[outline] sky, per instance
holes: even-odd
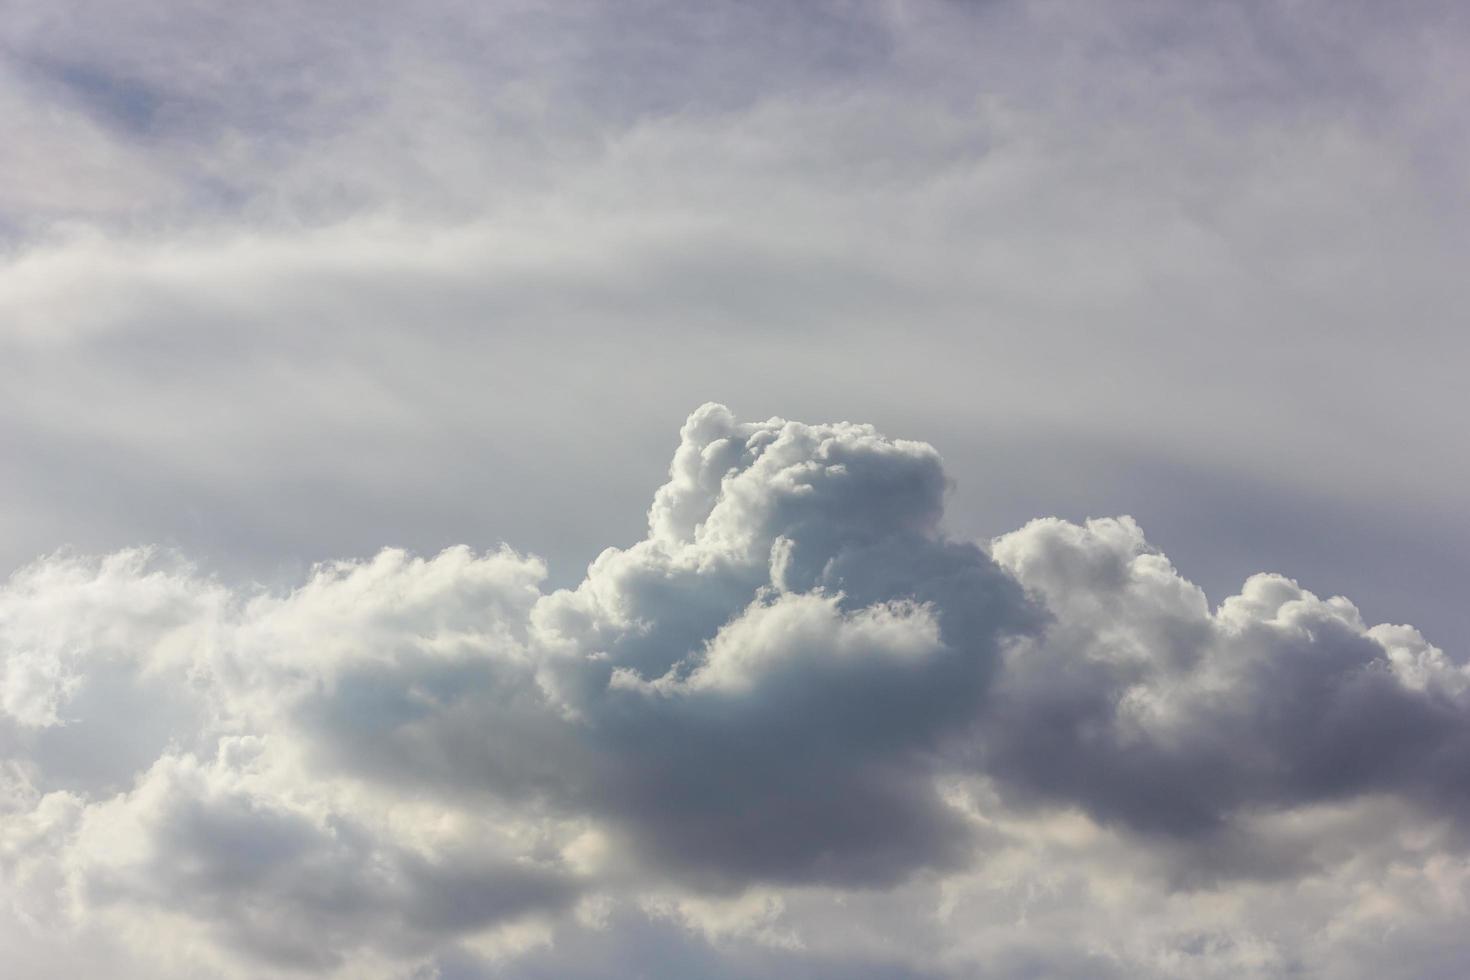
[[[231,977],[1460,977],[1470,968],[1470,667],[1470,455],[1465,310],[1470,304],[1470,8],[1451,2],[961,0],[243,4],[0,0],[0,801],[0,939],[14,976]]]

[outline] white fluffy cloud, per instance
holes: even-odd
[[[691,416],[640,543],[603,551],[576,588],[547,591],[543,563],[510,550],[450,549],[427,560],[390,548],[367,560],[322,564],[290,590],[231,588],[173,555],[143,551],[43,557],[0,590],[0,871],[11,921],[0,934],[27,976],[104,959],[131,975],[658,975],[1171,976],[1380,975],[1383,969],[1448,976],[1468,952],[1454,923],[1469,902],[1470,672],[1407,626],[1367,626],[1347,599],[1321,599],[1279,575],[1258,575],[1214,608],[1127,519],[1034,522],[983,547],[940,532],[946,478],[936,451],[850,423],[743,422],[713,404]]]

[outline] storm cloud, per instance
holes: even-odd
[[[1470,672],[1407,626],[1367,626],[1346,598],[1321,599],[1280,575],[1258,575],[1213,608],[1126,517],[1076,524],[1048,517],[984,544],[952,539],[940,529],[947,479],[935,449],[852,423],[743,422],[713,403],[690,415],[641,542],[603,551],[576,587],[546,590],[544,564],[507,548],[482,554],[460,546],[426,559],[389,548],[370,559],[322,564],[290,590],[228,587],[177,555],[137,550],[98,556],[58,553],[17,571],[0,594],[5,896],[33,946],[101,934],[142,971],[513,974],[524,968],[576,973],[578,956],[611,956],[634,935],[651,969],[718,954],[722,968],[930,974],[1059,972],[1180,975],[1195,947],[1201,976],[1261,955],[1265,973],[1290,962],[1325,970],[1340,950],[1320,938],[1368,888],[1385,928],[1423,925],[1429,912],[1395,906],[1395,889],[1430,888],[1451,916],[1466,885]],[[1080,934],[1074,945],[973,947],[964,906],[1066,867],[1074,915],[1126,900],[1148,924],[1210,899],[1227,922],[1200,937]],[[1230,909],[1248,893],[1292,907],[1300,920],[1272,928]],[[842,933],[863,922],[886,952],[847,949]]]

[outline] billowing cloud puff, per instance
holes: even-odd
[[[1437,927],[1466,908],[1470,673],[1407,626],[1367,626],[1344,598],[1320,599],[1284,577],[1260,574],[1215,608],[1124,518],[1076,524],[1045,518],[985,545],[948,539],[941,526],[946,479],[936,451],[850,423],[743,422],[710,404],[690,416],[642,542],[602,552],[577,587],[546,592],[542,562],[509,550],[450,549],[428,560],[389,549],[366,561],[323,564],[292,591],[230,589],[176,556],[137,550],[99,557],[53,554],[16,573],[0,595],[0,868],[13,924],[3,936],[34,963],[67,964],[101,948],[139,975],[592,975],[607,969],[663,975],[1233,975],[1369,970],[1391,941],[1364,949],[1362,928],[1411,941],[1427,971],[1462,955],[1457,934]]]
[[[1082,527],[1053,519],[1037,521],[994,542],[994,557],[1052,610],[1056,620],[1042,634],[1011,646],[986,715],[982,750],[989,770],[1025,794],[1081,806],[1098,816],[1146,831],[1198,837],[1222,830],[1237,814],[1380,794],[1395,794],[1447,815],[1469,818],[1470,675],[1408,626],[1366,626],[1352,604],[1341,597],[1323,600],[1280,575],[1257,574],[1212,612],[1202,592],[1177,574],[1166,558],[1149,547],[1134,521],[1092,520]]]

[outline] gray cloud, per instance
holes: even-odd
[[[1279,808],[1377,793],[1403,793],[1457,819],[1464,818],[1464,782],[1453,762],[1467,751],[1467,674],[1409,627],[1365,627],[1356,609],[1342,597],[1323,601],[1280,575],[1256,575],[1212,612],[1203,594],[1147,545],[1135,523],[1127,521],[1090,521],[1085,528],[1055,520],[1038,521],[995,542],[995,555],[1023,584],[1044,596],[1056,619],[1041,639],[1012,648],[987,718],[987,767],[1023,790],[1072,803],[1146,831],[1210,836],[1243,810]]]
[[[1467,208],[1466,11],[1454,3],[1079,3],[1075,0],[670,3],[178,4],[16,0],[0,23],[0,571],[0,839],[0,945],[13,975],[238,976],[1457,976],[1465,972],[1464,646],[1470,615],[1456,586],[1470,574],[1462,426]],[[640,518],[676,444],[669,421],[708,398],[797,418],[861,418],[944,451],[856,426],[747,422],[710,406],[691,418],[647,522]]]
[[[1332,953],[1227,921],[1217,935],[1097,946],[1031,945],[1021,932],[985,953],[968,952],[933,921],[870,926],[896,947],[845,950],[827,901],[859,901],[852,921],[891,919],[896,907],[955,908],[983,898],[993,876],[1044,874],[1065,852],[1088,889],[1109,888],[1123,861],[1164,910],[1202,895],[1338,880],[1345,889],[1379,861],[1396,860],[1427,882],[1466,861],[1463,759],[1470,725],[1470,673],[1406,626],[1366,626],[1346,599],[1321,600],[1281,576],[1259,575],[1214,609],[1127,520],[1036,521],[981,548],[940,531],[946,479],[934,449],[849,423],[742,422],[715,404],[691,415],[641,542],[603,552],[576,588],[544,591],[545,566],[516,552],[451,549],[427,560],[389,549],[369,561],[323,564],[291,591],[235,590],[175,560],[144,552],[43,558],[12,579],[0,599],[5,658],[0,690],[11,744],[4,863],[12,906],[35,928],[123,935],[142,964],[152,943],[192,936],[176,968],[401,974],[414,968],[576,971],[588,950],[643,945],[649,968],[666,975],[688,959],[759,974],[795,957],[815,974],[859,968],[949,976],[982,954],[1000,975],[1174,972],[1169,957],[1193,956],[1210,971],[1264,942],[1277,966]],[[1396,845],[1372,838],[1390,825],[1416,829]]]
[[[1226,549],[1275,554],[1269,513],[1298,511],[1304,552],[1333,541],[1333,555],[1281,556],[1310,581],[1347,566],[1351,593],[1369,610],[1405,609],[1441,636],[1465,635],[1464,605],[1431,582],[1407,598],[1398,584],[1423,566],[1381,542],[1419,537],[1427,513],[1445,544],[1441,580],[1467,572],[1458,429],[1464,234],[1463,15],[1450,3],[1388,15],[1366,4],[1219,5],[1187,14],[1162,4],[887,4],[729,4],[724,17],[681,17],[677,5],[438,6],[410,17],[394,8],[190,10],[20,4],[4,26],[5,227],[12,230],[0,283],[0,437],[14,470],[0,494],[0,563],[11,569],[64,542],[95,552],[151,541],[177,546],[234,578],[292,582],[319,556],[514,540],[547,556],[556,583],[568,584],[605,543],[637,540],[636,513],[665,460],[668,418],[711,396],[800,417],[860,417],[935,440],[963,480],[950,520],[985,538],[1038,514],[1136,513],[1174,554],[1203,532],[1175,529],[1195,493],[1171,479],[1247,486],[1273,503],[1232,500],[1226,528],[1185,552],[1202,580],[1222,589],[1251,567]],[[122,134],[45,69],[70,65],[147,96],[172,127],[154,139]],[[580,494],[588,465],[600,474],[598,495]]]

